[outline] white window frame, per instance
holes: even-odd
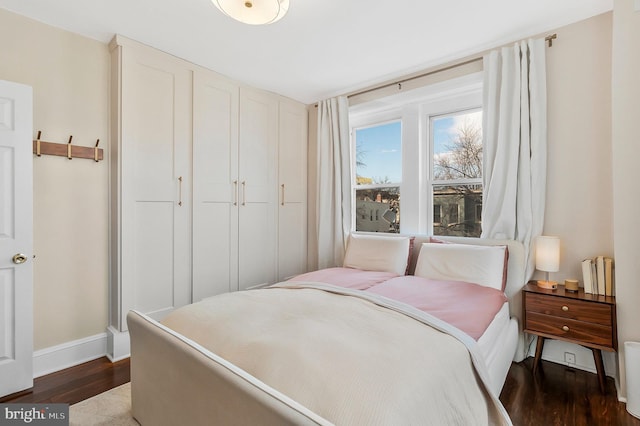
[[[402,132],[402,181],[400,185],[400,234],[433,234],[433,145],[431,140],[430,117],[445,115],[461,111],[482,108],[482,72],[471,74],[369,102],[350,107],[351,146],[352,160],[352,230],[355,230],[355,188],[355,130],[384,124],[390,122],[400,120]],[[470,184],[468,179],[446,181],[452,184]],[[358,185],[357,189],[366,189],[367,185]],[[437,180],[438,185],[446,182]],[[398,183],[388,185],[394,188]]]

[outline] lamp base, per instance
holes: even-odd
[[[558,285],[557,282],[553,281],[548,281],[538,280],[537,282],[537,286],[544,289],[556,290]]]

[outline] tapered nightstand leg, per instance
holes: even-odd
[[[597,349],[592,349],[592,351],[594,358],[599,384],[600,389],[603,394],[605,393],[605,384],[606,376],[605,374],[601,350]]]
[[[537,371],[540,361],[543,350],[545,339],[544,337],[538,335],[537,340],[536,349],[533,368],[533,374],[535,375]]]

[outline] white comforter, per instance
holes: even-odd
[[[511,424],[508,416],[496,396],[491,394],[484,382],[485,368],[472,339],[435,318],[413,308],[378,296],[321,284],[285,283],[271,288],[220,295],[174,311],[162,323],[224,358],[333,423],[343,425],[450,425]]]

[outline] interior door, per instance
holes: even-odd
[[[32,224],[33,220],[32,205],[33,190],[32,185],[32,91],[31,87],[0,80],[0,396],[6,395],[33,387],[33,305]]]

